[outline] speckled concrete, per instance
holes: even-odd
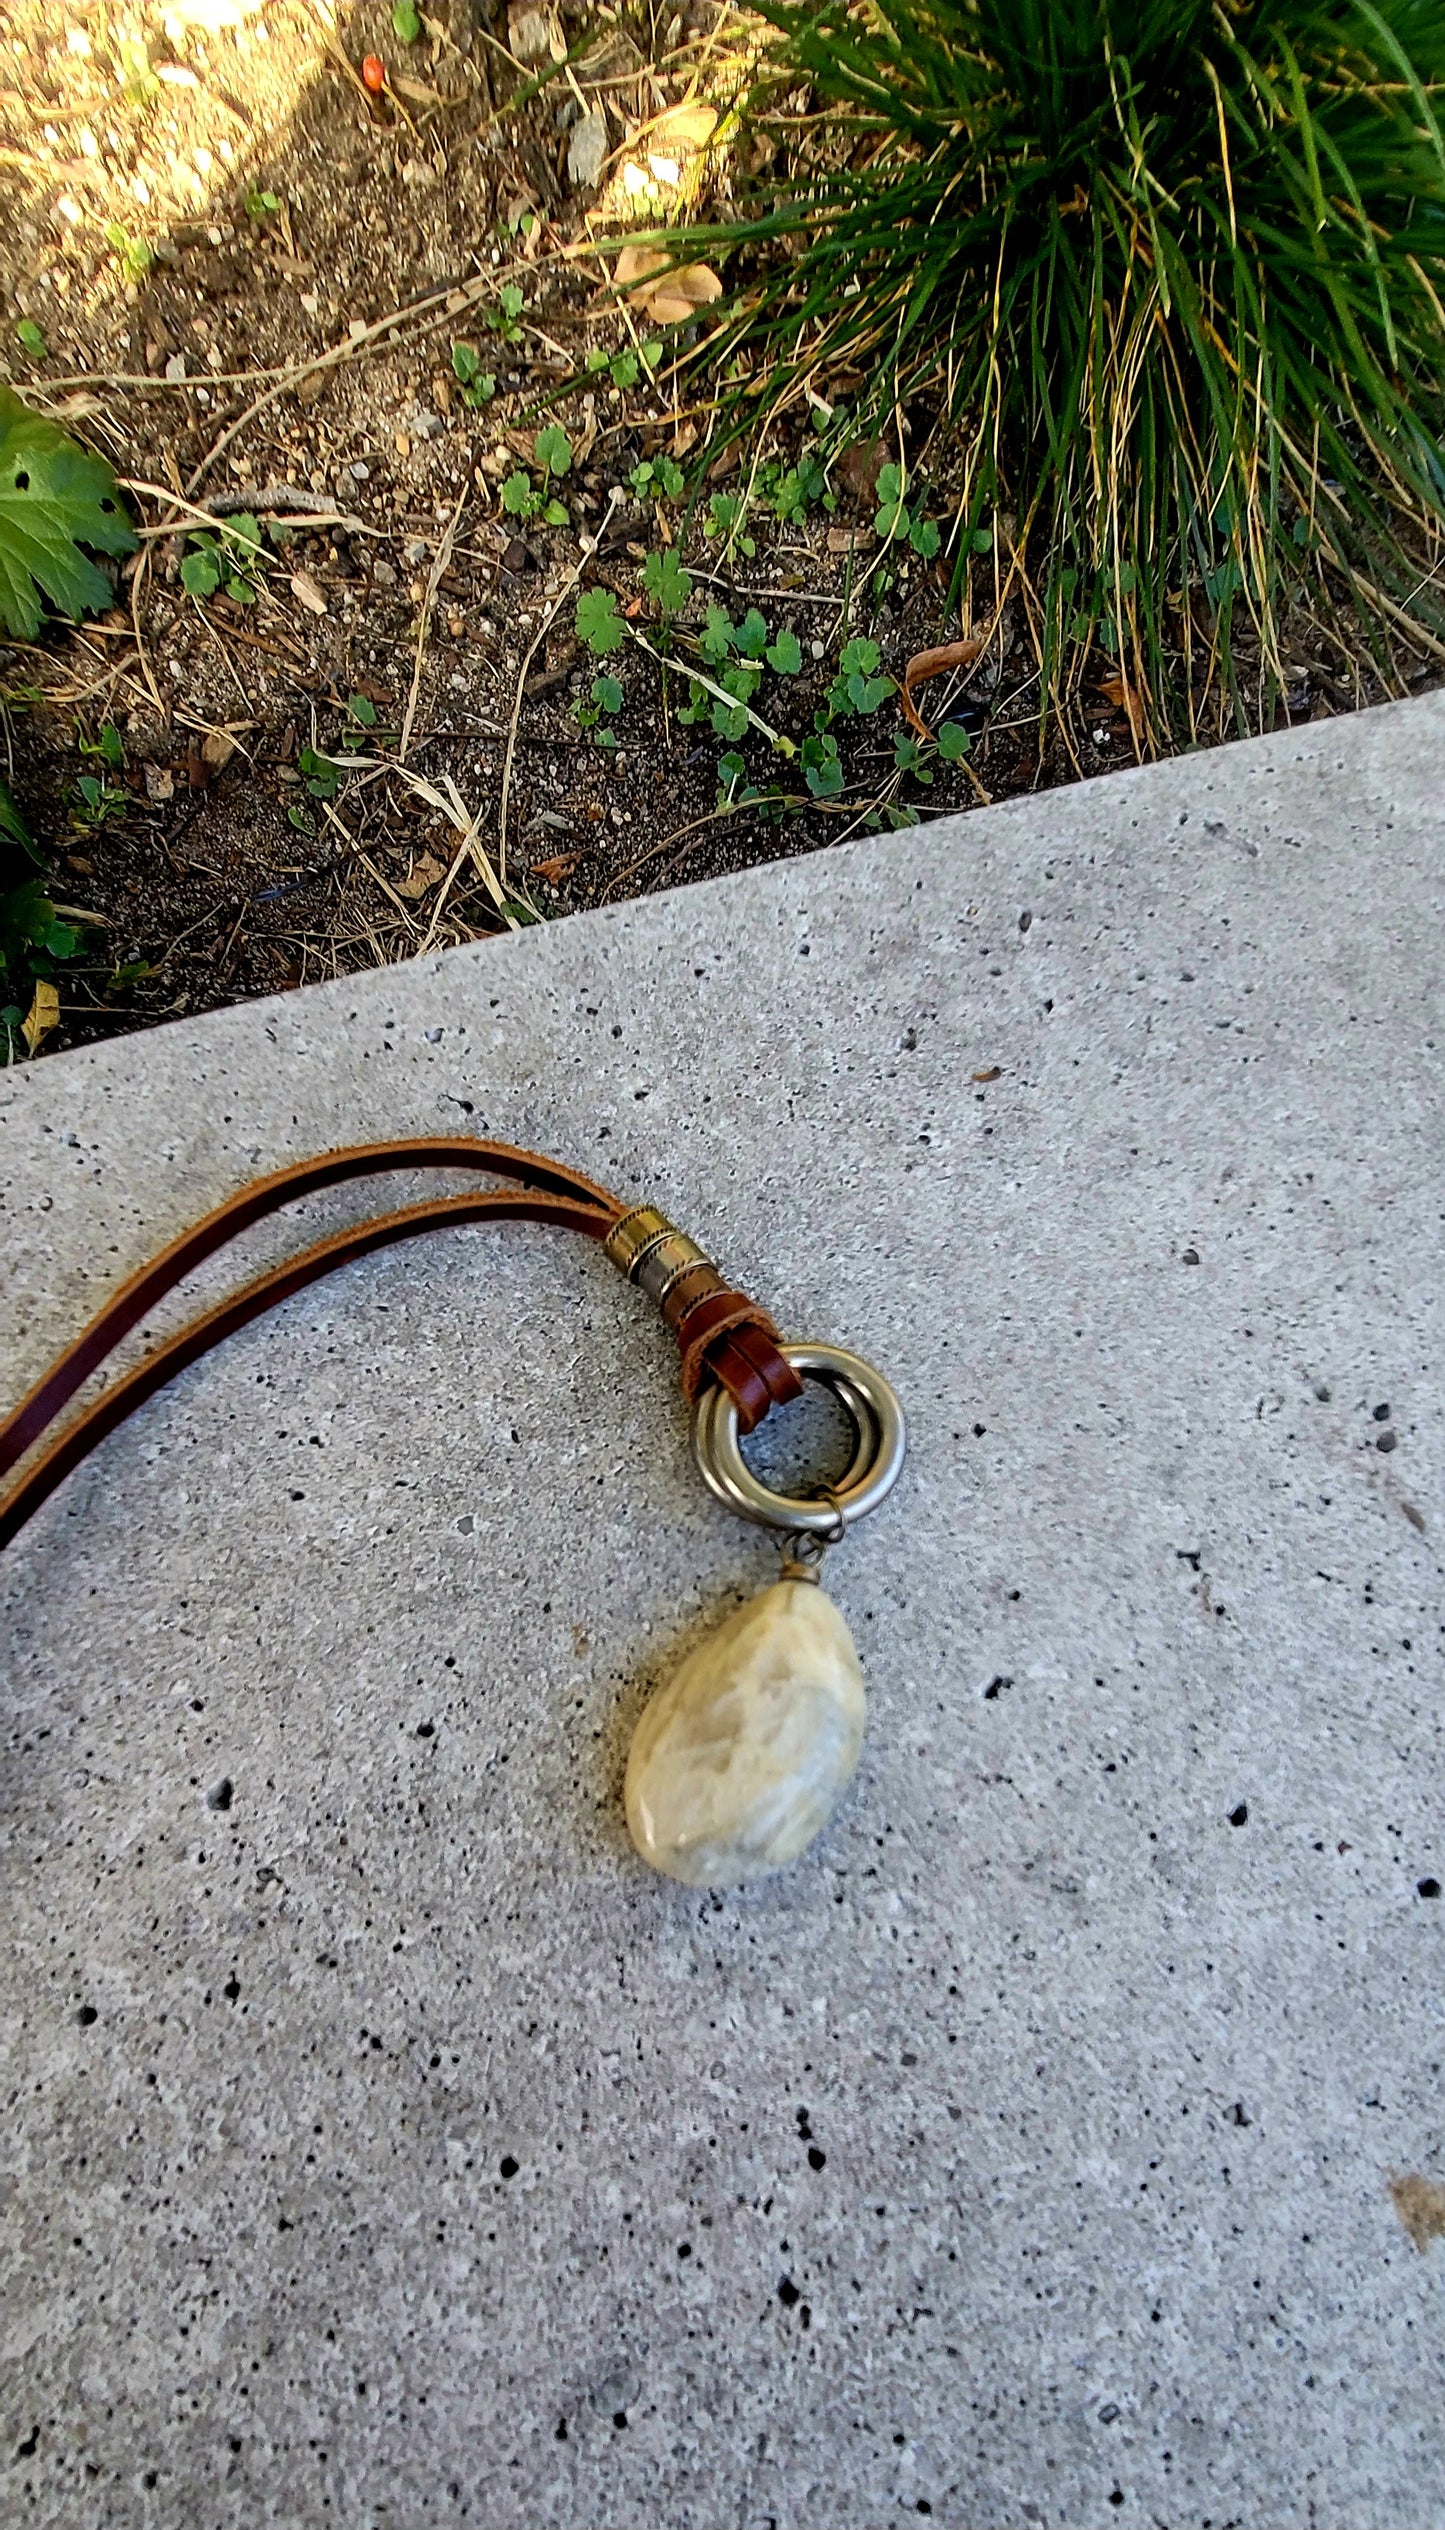
[[[0,1076],[6,1396],[17,1393],[113,1279],[249,1174],[335,1141],[467,1125],[546,1147],[672,1208],[798,1330],[860,1346],[897,1378],[914,1431],[904,1484],[829,1576],[863,1644],[873,1715],[859,1780],[812,1860],[744,1900],[703,1898],[646,1874],[618,1824],[625,1733],[646,1687],[710,1615],[773,1573],[767,1541],[719,1512],[693,1475],[664,1338],[594,1252],[535,1230],[472,1231],[367,1262],[236,1339],[103,1448],[0,1564],[5,1712],[4,2521],[145,2529],[469,2524],[512,2530],[868,2530],[920,2514],[962,2530],[1149,2524],[1164,2530],[1436,2530],[1445,2520],[1445,2241],[1413,2245],[1390,2182],[1445,2183],[1443,1904],[1441,1279],[1445,702],[1437,700],[1076,789]],[[248,1241],[248,1265],[300,1238],[296,1220]]]

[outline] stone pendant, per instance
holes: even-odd
[[[784,1579],[741,1605],[691,1653],[645,1707],[634,1732],[625,1777],[625,1815],[637,1852],[658,1870],[694,1887],[726,1887],[759,1878],[795,1860],[826,1823],[857,1768],[867,1702],[857,1651],[843,1616],[816,1581]]]

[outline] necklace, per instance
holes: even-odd
[[[639,1854],[657,1869],[692,1886],[731,1887],[795,1861],[832,1815],[858,1764],[866,1711],[861,1665],[845,1619],[819,1582],[821,1557],[892,1491],[907,1447],[902,1409],[888,1381],[859,1355],[826,1343],[785,1343],[767,1312],[727,1282],[704,1251],[653,1205],[624,1206],[589,1178],[532,1152],[469,1137],[388,1142],[333,1151],[254,1182],[206,1216],[122,1284],[0,1427],[0,1476],[25,1467],[0,1502],[1,1549],[93,1448],[173,1376],[272,1305],[350,1260],[443,1226],[510,1218],[549,1223],[591,1237],[623,1275],[653,1301],[676,1337],[697,1468],[723,1507],[774,1532],[784,1548],[781,1577],[728,1615],[652,1696],[633,1733],[623,1792],[628,1831]],[[167,1291],[240,1231],[304,1194],[397,1168],[485,1171],[512,1184],[432,1199],[368,1218],[314,1244],[241,1287],[148,1354],[40,1447],[75,1393]],[[837,1483],[794,1495],[770,1490],[747,1464],[740,1442],[776,1407],[797,1399],[811,1379],[840,1402],[855,1437],[851,1462]]]

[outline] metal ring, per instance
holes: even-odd
[[[906,1428],[901,1405],[891,1385],[870,1363],[843,1348],[821,1343],[782,1344],[781,1354],[800,1375],[817,1379],[840,1399],[858,1431],[859,1445],[846,1475],[821,1498],[786,1496],[768,1489],[748,1468],[740,1452],[738,1404],[720,1384],[709,1385],[697,1402],[693,1423],[694,1451],[702,1477],[716,1498],[740,1516],[773,1529],[793,1533],[836,1534],[840,1521],[845,1529],[882,1503],[896,1481],[906,1453]]]

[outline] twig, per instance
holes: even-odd
[[[426,955],[432,944],[455,877],[468,852],[508,929],[520,928],[515,914],[510,911],[507,895],[479,840],[477,816],[469,815],[455,782],[449,774],[440,777],[442,788],[436,787],[400,763],[392,768],[411,791],[441,813],[462,836],[462,843],[453,860],[433,911],[429,932],[420,954]]]
[[[440,582],[450,563],[458,524],[470,488],[465,482],[435,554],[421,607],[411,683],[400,737],[397,762],[405,761],[417,708],[425,647],[433,607],[439,594]]]

